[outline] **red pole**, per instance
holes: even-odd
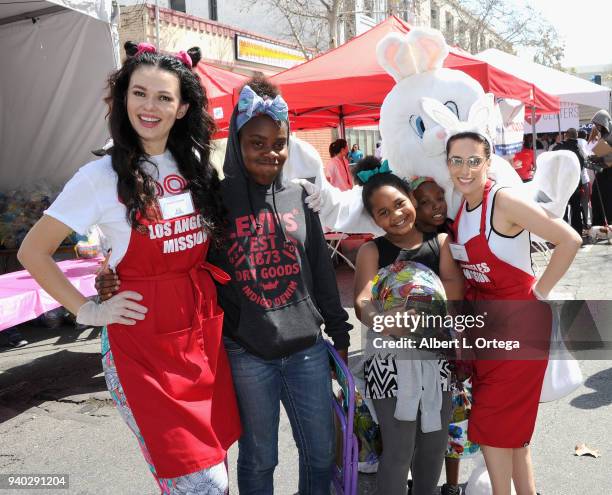
[[[531,109],[532,134],[532,145],[533,159],[534,167],[536,167],[536,147],[537,149],[536,143],[537,139],[536,126],[536,111],[535,106],[532,106]]]

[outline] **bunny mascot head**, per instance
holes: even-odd
[[[393,171],[400,176],[420,175],[433,177],[445,191],[449,215],[453,218],[461,201],[459,195],[455,194],[445,161],[446,151],[445,146],[449,136],[458,132],[472,130],[489,137],[494,129],[493,104],[493,95],[486,95],[478,82],[463,72],[441,67],[449,52],[445,40],[439,31],[423,28],[415,28],[406,35],[394,33],[388,35],[380,41],[377,48],[378,63],[396,80],[396,85],[386,97],[381,108],[380,127],[383,145],[383,154],[388,160]],[[500,157],[493,156],[489,174],[505,185],[521,185],[521,181],[510,165]]]

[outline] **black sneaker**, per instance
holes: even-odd
[[[462,488],[458,485],[453,485],[447,484],[445,483],[441,488],[441,495],[460,495],[464,494]]]
[[[8,345],[11,347],[16,348],[20,348],[26,346],[29,342],[20,335],[22,334],[18,334],[14,337],[8,339]]]

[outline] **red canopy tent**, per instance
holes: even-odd
[[[333,49],[316,58],[272,76],[271,81],[278,85],[289,107],[293,130],[344,126],[373,125],[378,124],[380,107],[385,97],[394,85],[394,81],[376,61],[376,44],[390,32],[408,33],[411,28],[399,18],[392,16],[368,31]],[[531,83],[524,81],[458,50],[451,48],[450,53],[444,63],[444,67],[461,70],[480,82],[486,92],[490,92],[499,97],[513,98],[522,101],[529,107],[534,106],[539,113],[557,113],[559,109],[559,99],[544,92]]]
[[[206,92],[209,103],[208,110],[213,117],[219,131],[213,136],[216,139],[227,137],[229,127],[229,123],[234,106],[234,91],[240,88],[250,77],[222,69],[203,62],[199,62],[195,70]]]

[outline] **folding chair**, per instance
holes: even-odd
[[[532,264],[536,275],[540,275],[544,270],[548,264],[550,260],[552,253],[550,249],[544,240],[537,236],[532,235],[531,240],[531,246],[535,252],[541,254],[544,260],[544,266],[540,266],[538,262],[532,258]]]
[[[332,405],[342,433],[342,452],[341,465],[333,465],[332,482],[337,495],[356,495],[358,488],[358,441],[354,431],[355,391],[355,385],[351,372],[340,356],[330,343],[326,343],[336,375],[336,380],[342,391],[342,397],[340,398],[333,394],[332,399]]]
[[[338,232],[329,232],[325,234],[325,239],[329,248],[331,251],[331,257],[333,261],[338,255],[346,262],[348,266],[355,270],[355,266],[340,250],[341,242],[349,237],[349,234]]]

